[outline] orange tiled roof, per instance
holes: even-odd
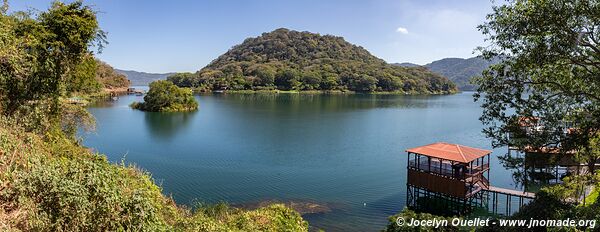
[[[474,148],[462,145],[446,143],[444,142],[435,143],[423,146],[412,148],[406,150],[407,152],[419,154],[432,157],[464,163],[468,163],[476,159],[484,156],[491,153],[491,151],[482,149]]]

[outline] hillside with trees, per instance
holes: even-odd
[[[433,73],[422,67],[411,68],[394,66],[372,55],[365,49],[347,42],[341,37],[289,30],[281,28],[254,38],[248,38],[241,44],[237,45],[202,69],[195,73],[182,73],[171,76],[167,79],[182,87],[192,87],[199,91],[228,90],[314,90],[339,91],[420,93],[437,94],[452,93],[457,90],[455,84],[443,77]]]
[[[116,71],[113,67],[106,63],[96,59],[97,63],[96,78],[99,83],[106,89],[112,89],[125,88],[129,87],[130,83],[126,76]]]

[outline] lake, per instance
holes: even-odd
[[[330,231],[379,231],[387,225],[387,217],[402,210],[406,202],[406,149],[439,141],[456,143],[490,150],[490,141],[481,134],[482,126],[478,119],[482,111],[478,103],[473,102],[472,92],[452,95],[437,96],[285,94],[221,94],[197,96],[199,111],[190,113],[148,113],[130,109],[128,105],[134,101],[143,101],[141,96],[123,96],[117,101],[100,104],[88,108],[97,120],[97,131],[83,135],[85,145],[105,154],[113,162],[124,160],[150,172],[166,195],[170,195],[180,204],[190,205],[196,202],[214,203],[224,201],[235,205],[269,200],[314,202],[331,206],[331,212],[304,215],[313,229],[320,228]],[[509,171],[501,166],[497,157],[505,154],[507,149],[498,149],[492,154],[490,180],[491,184],[499,187],[516,188]]]

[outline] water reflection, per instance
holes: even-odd
[[[364,94],[334,94],[330,95],[324,94],[276,94],[261,93],[257,94],[226,94],[216,95],[216,97],[229,100],[233,103],[237,104],[236,107],[251,108],[262,108],[265,110],[275,110],[288,112],[291,114],[307,112],[343,112],[379,108],[426,108],[444,106],[449,102],[445,101],[435,101],[441,96],[410,96],[388,95]]]
[[[171,138],[178,133],[178,132],[186,127],[197,112],[179,112],[175,113],[153,112],[145,112],[145,116],[144,116],[146,127],[150,133],[149,134],[153,137],[161,139],[167,139]]]
[[[92,101],[88,106],[88,107],[95,108],[109,108],[118,105],[118,101],[116,101],[111,98],[105,98],[107,99]],[[120,97],[115,98],[118,100],[119,98]]]

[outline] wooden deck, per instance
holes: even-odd
[[[528,192],[524,192],[510,189],[502,188],[493,186],[489,186],[488,190],[486,191],[493,192],[509,195],[521,197],[528,198],[532,199],[535,198],[535,193]]]

